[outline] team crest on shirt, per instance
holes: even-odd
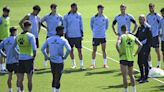
[[[9,40],[4,44],[7,45],[11,45],[12,44]]]
[[[133,45],[132,44],[132,40],[131,39],[127,39],[126,42],[128,45],[129,46]]]
[[[24,44],[24,39],[22,38],[21,37],[18,41],[19,44],[22,45]]]

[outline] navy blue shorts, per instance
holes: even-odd
[[[160,37],[157,36],[153,37],[151,43],[151,47],[155,48],[159,48],[159,38]]]
[[[93,46],[97,46],[101,44],[106,43],[106,38],[93,38],[92,43]]]
[[[76,48],[82,48],[82,38],[80,37],[78,38],[68,38],[68,41],[72,49],[75,45]]]
[[[64,63],[54,63],[50,61],[51,68],[51,72],[54,73],[63,73],[64,67]]]
[[[14,73],[18,73],[18,71],[19,63],[14,63],[12,64],[6,64],[6,69],[7,67],[8,72],[13,72],[14,70]]]
[[[120,60],[120,64],[125,65],[129,66],[127,67],[132,67],[133,65],[133,63],[134,61]]]
[[[30,59],[28,60],[19,60],[19,62],[18,73],[22,73],[33,74],[34,67],[33,60],[34,59]]]

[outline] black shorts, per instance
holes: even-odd
[[[157,36],[153,37],[151,43],[151,47],[155,48],[159,48],[159,38],[160,37]]]
[[[127,67],[132,67],[133,65],[133,61],[121,60],[120,59],[120,64],[125,65],[129,66]]]
[[[39,47],[39,40],[40,39],[36,38],[36,45],[38,49]]]
[[[18,71],[19,63],[14,63],[12,64],[6,64],[6,69],[7,67],[8,72],[13,72],[14,70],[14,73],[18,73]]]
[[[164,52],[164,41],[161,41],[161,51]]]
[[[56,63],[50,62],[51,68],[51,72],[54,73],[63,73],[64,67],[64,63]]]
[[[75,45],[76,48],[82,48],[82,38],[80,37],[78,38],[68,38],[68,41],[72,49]]]
[[[92,43],[93,46],[97,46],[101,44],[106,43],[106,38],[93,38]]]
[[[34,69],[33,59],[29,59],[31,60],[19,60],[19,62],[18,73],[23,73],[32,74]]]

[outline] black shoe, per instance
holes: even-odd
[[[139,81],[138,82],[144,79],[141,77],[139,78],[135,81]]]
[[[140,81],[138,82],[141,83],[150,82],[146,79],[144,79]]]

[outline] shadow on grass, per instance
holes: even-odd
[[[105,90],[107,89],[110,89],[115,88],[113,89],[118,88],[123,88],[123,84],[118,84],[120,85],[112,85],[105,87],[101,88]],[[132,84],[128,83],[129,86]]]
[[[152,88],[156,88],[157,89],[150,91],[153,92],[164,92],[164,85],[160,85],[162,86],[152,86]]]
[[[63,73],[67,74],[79,72],[83,72],[93,70],[88,68],[82,70],[80,69],[74,69],[68,68],[66,69],[65,69]]]
[[[41,68],[39,69],[35,69],[34,74],[39,74],[50,73],[51,72],[50,68]]]
[[[105,71],[95,72],[87,72],[85,75],[85,76],[89,76],[97,74],[107,74],[117,72],[120,70],[107,70],[109,71]]]
[[[0,76],[4,76],[8,74],[9,73],[0,73]]]
[[[121,70],[120,72],[113,76],[115,77],[122,76]],[[138,74],[140,72],[134,71],[134,75]]]

